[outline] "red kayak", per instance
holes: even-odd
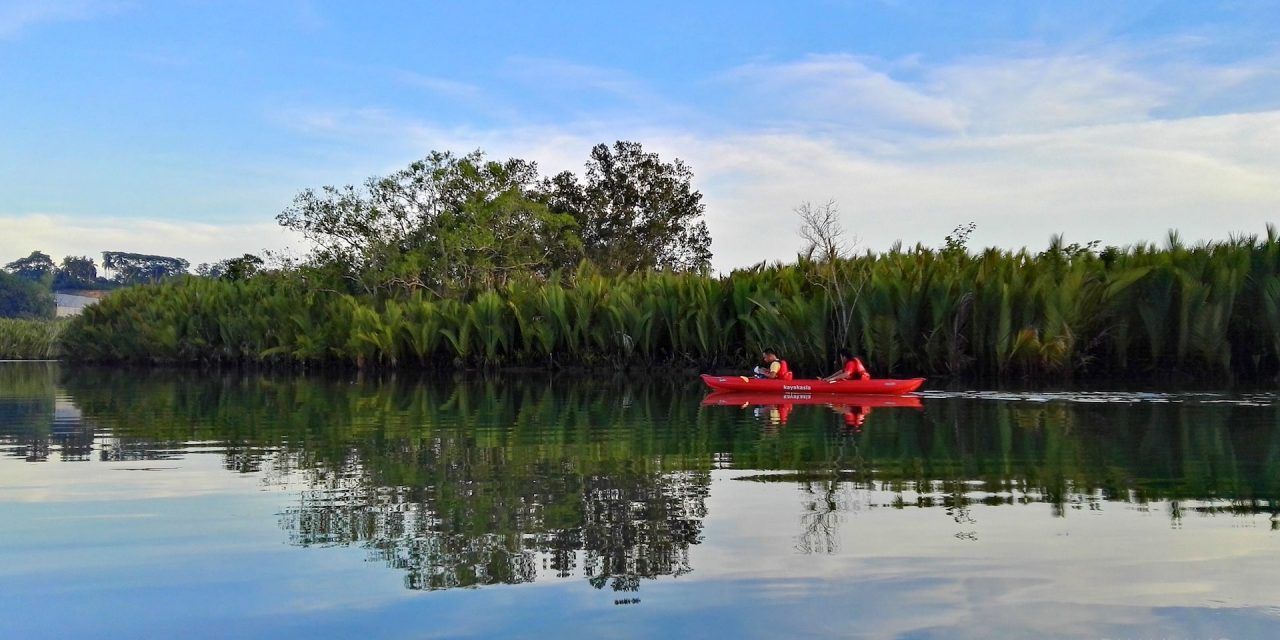
[[[917,396],[885,395],[814,394],[803,392],[750,392],[714,391],[705,397],[701,403],[705,406],[781,405],[779,404],[853,406],[865,408],[875,408],[896,407],[922,409],[921,399]]]
[[[750,378],[738,376],[716,376],[703,374],[702,379],[711,388],[720,391],[826,394],[881,395],[899,395],[916,391],[924,382],[925,378],[897,379],[846,380],[829,383],[819,379],[802,379],[784,380]]]

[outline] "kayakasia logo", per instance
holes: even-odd
[[[782,386],[783,390],[792,391],[808,391],[812,390],[812,387],[807,385],[784,385]]]

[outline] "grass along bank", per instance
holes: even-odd
[[[59,320],[37,320],[0,318],[0,360],[33,360],[57,358],[60,353],[60,336],[67,323]]]
[[[113,362],[209,362],[382,367],[442,367],[554,365],[716,368],[749,364],[763,346],[775,346],[804,374],[826,369],[836,348],[846,346],[863,355],[877,375],[952,375],[1064,377],[1083,375],[1131,376],[1175,372],[1199,376],[1273,377],[1280,368],[1280,240],[1272,229],[1265,238],[1248,237],[1187,247],[1173,235],[1165,248],[1148,245],[1099,251],[1055,242],[1044,252],[989,250],[979,253],[918,247],[821,262],[812,260],[741,270],[720,278],[694,273],[644,272],[607,278],[588,265],[544,279],[520,278],[466,298],[436,298],[420,291],[375,297],[310,287],[298,273],[263,274],[237,282],[193,278],[118,291],[71,322],[63,340],[65,352],[87,360]]]

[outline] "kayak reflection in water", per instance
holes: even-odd
[[[768,425],[775,427],[785,425],[793,409],[793,405],[789,403],[783,403],[774,405],[759,405],[755,407],[753,412],[756,417],[767,421]]]
[[[785,426],[794,408],[794,403],[779,403],[777,404],[761,404],[754,406],[752,413],[756,418],[766,422],[766,433],[774,433],[777,427]],[[852,433],[860,433],[871,411],[870,407],[846,404],[826,404],[828,408],[843,419],[842,431]],[[750,405],[743,404],[743,409]]]
[[[842,380],[871,380],[871,375],[860,359],[852,355],[851,351],[841,348],[838,353],[839,358],[842,363],[842,370],[821,379],[826,382],[833,383]]]
[[[828,407],[843,418],[845,430],[855,433],[860,433],[863,426],[871,411],[871,408],[857,405],[837,404],[830,404]]]

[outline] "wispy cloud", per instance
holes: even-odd
[[[1041,132],[904,138],[887,145],[861,144],[858,140],[805,131],[771,132],[690,133],[674,128],[653,128],[630,135],[666,158],[680,157],[694,167],[707,204],[718,268],[724,269],[764,260],[790,259],[800,247],[792,209],[802,201],[835,198],[841,203],[848,227],[859,235],[865,248],[884,249],[897,240],[937,244],[957,223],[978,222],[977,242],[1009,247],[1041,244],[1053,233],[1066,233],[1069,238],[1124,244],[1158,239],[1167,228],[1180,228],[1188,239],[1223,237],[1230,232],[1259,232],[1280,206],[1280,159],[1272,150],[1280,147],[1280,111],[1070,127]],[[424,122],[377,119],[388,138],[416,141],[421,150],[482,148],[496,156],[515,156],[538,160],[545,171],[579,170],[591,145],[609,139],[604,131],[583,127],[534,127],[467,131],[434,127]]]
[[[123,6],[118,2],[105,2],[93,0],[12,0],[0,5],[0,40],[8,39],[16,37],[26,30],[42,24],[88,19],[119,10]]]
[[[680,157],[693,165],[708,208],[718,269],[793,256],[799,246],[792,209],[802,201],[836,198],[865,247],[882,250],[898,239],[935,245],[959,222],[977,221],[976,242],[1008,247],[1042,244],[1053,233],[1120,245],[1158,239],[1169,228],[1179,228],[1187,238],[1220,238],[1231,232],[1260,232],[1280,206],[1280,96],[1265,93],[1273,72],[1266,56],[1213,64],[1175,52],[1201,46],[1193,41],[1148,47],[1051,50],[1033,46],[1004,56],[973,56],[934,64],[920,57],[888,61],[850,55],[808,56],[795,61],[741,66],[719,77],[729,106],[699,108],[734,110],[729,126],[704,127],[708,114],[676,115],[684,106],[635,118],[636,105],[676,103],[634,76],[557,61],[531,61],[520,67],[528,78],[556,88],[612,96],[621,108],[569,113],[554,123],[452,127],[419,115],[379,109],[320,110],[290,114],[289,123],[308,135],[343,138],[365,150],[371,140],[383,140],[398,163],[434,149],[483,149],[496,156],[517,156],[539,161],[545,172],[580,168],[592,143],[634,138],[667,158]],[[1255,93],[1247,109],[1232,100],[1244,89]],[[1196,106],[1217,100],[1213,110]]]
[[[422,89],[447,97],[472,101],[482,97],[482,89],[477,85],[450,79],[426,75],[410,71],[398,71],[393,74],[397,81],[406,86]]]
[[[627,72],[552,58],[514,56],[507,61],[510,76],[528,85],[548,87],[557,90],[567,89],[580,92],[595,92],[609,95],[630,102],[640,102],[657,99],[657,95],[644,84]]]
[[[620,123],[631,126],[676,120],[693,120],[701,115],[698,110],[657,90],[648,82],[625,70],[550,58],[515,56],[506,61],[504,75],[516,84],[520,93],[518,103],[525,105],[542,103],[578,123],[589,121]],[[512,108],[517,110],[521,107],[513,101]]]
[[[815,55],[796,62],[744,65],[726,75],[768,115],[792,123],[802,122],[872,129],[906,129],[927,132],[954,132],[965,128],[965,119],[957,105],[944,97],[929,94],[916,85],[893,78],[887,71],[874,67],[871,61],[850,55]]]
[[[21,232],[0,234],[0,264],[27,255],[34,250],[44,251],[59,261],[65,255],[85,255],[100,261],[101,252],[114,250],[182,257],[195,264],[215,261],[249,252],[257,253],[265,250],[305,254],[305,243],[301,238],[283,229],[270,220],[250,223],[200,223],[170,220],[0,212],[0,228]]]
[[[883,249],[896,240],[937,244],[954,225],[971,220],[979,224],[975,241],[1004,247],[1036,246],[1055,232],[1077,239],[1124,244],[1158,239],[1167,228],[1179,228],[1188,238],[1220,238],[1231,232],[1261,232],[1280,204],[1280,158],[1266,150],[1280,147],[1280,112],[1221,116],[1067,129],[1045,133],[905,141],[892,154],[858,151],[832,138],[800,134],[743,135],[702,142],[688,158],[699,171],[717,244],[717,265],[727,266],[788,257],[799,247],[791,208],[802,201],[835,198],[841,203],[847,227],[857,232],[868,248]]]
[[[968,132],[1031,132],[1147,119],[1155,109],[1165,105],[1174,92],[1172,88],[1102,57],[1082,55],[1044,57],[971,59],[939,68],[929,74],[930,91],[954,101],[967,116]]]

